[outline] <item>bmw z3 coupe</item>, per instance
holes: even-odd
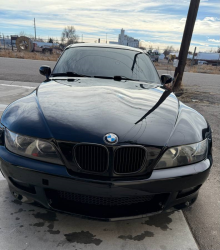
[[[47,78],[39,87],[30,94],[10,104],[3,113],[0,122],[0,162],[1,170],[8,183],[10,190],[15,197],[23,202],[37,202],[47,208],[87,217],[105,220],[116,220],[142,217],[173,209],[181,209],[194,203],[197,198],[199,189],[208,177],[212,163],[212,133],[209,124],[201,114],[179,101],[175,95],[165,86],[172,81],[172,77],[168,75],[159,76],[149,56],[139,49],[124,46],[92,44],[69,45],[62,54],[52,72],[48,66],[42,66],[39,72]]]

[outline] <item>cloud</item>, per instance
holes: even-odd
[[[176,0],[166,0],[166,5],[163,0],[152,1],[150,0],[113,0],[109,1],[97,0],[66,0],[64,4],[58,0],[37,0],[23,0],[21,5],[17,0],[7,0],[1,5],[0,16],[0,31],[9,34],[13,34],[17,29],[17,34],[24,29],[28,33],[33,33],[33,18],[36,17],[37,29],[37,33],[41,36],[46,37],[50,36],[59,37],[63,28],[68,25],[74,25],[79,35],[84,34],[84,41],[93,41],[100,37],[104,39],[107,32],[110,40],[117,40],[118,34],[123,27],[128,34],[138,39],[166,45],[175,44],[179,47],[182,37],[182,35],[185,25],[187,13],[190,1],[188,0],[176,2]],[[202,0],[194,31],[194,36],[201,36],[198,42],[202,44],[207,42],[207,36],[216,40],[219,35],[220,23],[219,15],[216,15],[216,9],[220,7],[220,3],[213,0],[208,1]]]
[[[215,22],[216,21],[220,21],[220,18],[214,17],[206,17],[205,16],[204,21],[210,21]]]
[[[180,22],[185,23],[186,22],[186,18],[182,18],[181,17]]]
[[[219,43],[220,45],[220,40],[212,39],[208,39],[208,41],[216,43]]]

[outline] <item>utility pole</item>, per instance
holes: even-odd
[[[100,38],[98,38],[98,43],[100,43]]]
[[[195,23],[199,7],[200,1],[201,0],[191,0],[188,13],[183,36],[180,50],[179,55],[179,62],[178,66],[175,71],[174,78],[176,78],[176,82],[174,88],[174,90],[176,90],[180,87],[182,80],[185,67],[188,53],[194,28]]]
[[[106,45],[107,43],[107,32],[106,34]]]
[[[35,17],[34,20],[34,24],[35,36],[35,41],[36,39],[36,30]]]
[[[192,60],[191,62],[191,66],[195,65],[194,64],[194,60],[196,52],[197,47],[195,47]]]
[[[11,37],[11,42],[12,50],[13,52],[13,47],[12,36]]]
[[[216,70],[218,65],[219,67],[220,58],[220,54],[219,52],[219,56],[216,68]]]
[[[5,44],[4,33],[3,36],[4,49],[5,51]]]

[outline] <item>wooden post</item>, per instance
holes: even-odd
[[[192,60],[191,62],[191,66],[195,65],[194,64],[194,60],[196,52],[196,49],[198,48],[195,47]]]
[[[201,0],[191,0],[187,17],[185,28],[183,35],[181,46],[179,54],[179,62],[178,66],[175,71],[174,78],[177,76],[176,83],[174,87],[174,91],[178,90],[180,88],[186,63],[188,53],[194,28],[195,23],[199,7],[200,1]]]

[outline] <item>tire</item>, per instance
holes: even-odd
[[[18,51],[20,52],[24,52],[24,51],[28,52],[32,52],[33,50],[33,46],[34,48],[32,40],[30,38],[23,36],[20,37],[18,37],[16,41],[16,46]]]

